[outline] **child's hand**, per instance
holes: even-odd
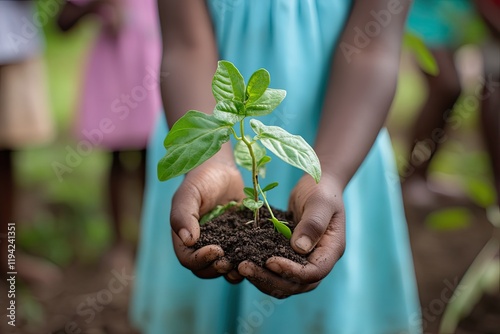
[[[199,218],[219,204],[225,204],[232,200],[240,200],[244,198],[242,177],[235,166],[212,158],[212,159],[188,173],[173,198],[170,218],[172,230],[173,243],[175,252],[181,264],[192,271],[196,275],[201,278],[213,278],[223,275],[232,283],[240,282],[242,278],[232,266],[224,257],[224,252],[219,246],[211,245],[195,250],[191,248],[197,241],[200,235]]]
[[[308,264],[304,266],[284,258],[278,257],[273,257],[266,261],[266,268],[262,268],[249,261],[242,262],[238,268],[239,273],[245,277],[263,292],[277,298],[285,298],[292,295],[309,291],[315,288],[330,271],[343,254],[345,247],[345,220],[344,207],[342,199],[342,187],[338,185],[334,177],[327,175],[323,175],[320,183],[316,184],[310,176],[305,175],[298,183],[292,192],[289,204],[289,208],[299,222],[291,238],[291,244],[295,251],[302,254],[307,254],[316,246],[315,250],[308,256]]]

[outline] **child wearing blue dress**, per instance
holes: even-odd
[[[160,118],[150,144],[149,168],[141,240],[131,312],[132,322],[144,333],[351,333],[360,334],[419,333],[421,320],[413,268],[398,179],[388,132],[382,128],[395,91],[402,34],[410,0],[351,1],[347,0],[199,0],[181,1],[159,0],[159,7],[164,45],[162,68],[170,74],[161,83],[166,118]],[[246,79],[258,68],[266,68],[271,74],[271,87],[287,90],[287,97],[277,110],[261,119],[266,124],[280,126],[313,144],[322,165],[323,176],[318,185],[307,175],[275,158],[265,178],[280,183],[270,202],[273,206],[292,211],[298,224],[291,239],[291,246],[299,253],[310,253],[307,265],[302,266],[282,258],[270,258],[263,269],[246,260],[234,268],[225,261],[222,248],[212,245],[195,251],[189,247],[199,238],[198,219],[216,205],[242,197],[243,181],[249,185],[250,177],[236,168],[229,143],[215,156],[184,176],[160,184],[156,174],[157,163],[166,152],[162,145],[169,127],[190,108],[210,113],[215,105],[211,92],[211,81],[219,58],[234,62]]]

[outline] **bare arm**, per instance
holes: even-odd
[[[163,104],[168,124],[171,126],[190,109],[211,113],[216,103],[210,88],[213,74],[216,69],[218,57],[216,45],[210,18],[205,2],[201,0],[158,0],[163,42],[162,73],[168,73],[162,81],[161,88]],[[194,251],[189,247],[195,244],[200,235],[199,218],[218,204],[224,204],[231,200],[239,200],[243,198],[243,182],[234,162],[230,143],[225,143],[220,152],[200,166],[188,173],[173,198],[170,219],[174,249],[180,262],[198,276],[204,278],[211,278],[223,275],[232,282],[239,282],[242,278],[223,257],[224,253],[219,246],[210,245]]]
[[[352,12],[334,57],[328,89],[315,147],[325,172],[334,174],[345,187],[367,154],[385,121],[395,92],[399,65],[401,41],[407,13],[410,6],[410,0],[381,0],[365,1],[359,0],[354,3]],[[384,27],[377,23],[379,32],[367,24],[371,21],[376,22],[372,15],[373,11],[389,13],[388,25]],[[370,40],[365,47],[355,40],[361,29]],[[373,29],[373,38],[365,33]],[[397,4],[390,7],[389,3]]]
[[[169,75],[162,81],[161,90],[163,102],[168,122],[170,126],[188,110],[193,109],[210,113],[216,104],[210,89],[213,74],[216,69],[218,57],[212,25],[205,2],[200,0],[186,0],[182,1],[166,0],[158,0],[163,42],[162,72]]]

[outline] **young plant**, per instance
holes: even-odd
[[[288,239],[292,236],[286,222],[280,221],[274,216],[265,193],[278,186],[277,181],[261,187],[258,176],[264,177],[266,165],[272,160],[266,153],[265,147],[285,162],[309,173],[318,183],[321,175],[320,163],[313,149],[302,137],[291,134],[278,126],[267,126],[255,119],[250,119],[250,125],[255,135],[251,138],[244,130],[244,118],[268,115],[282,102],[286,95],[286,91],[277,89],[268,88],[270,81],[270,74],[264,69],[260,69],[253,73],[246,85],[243,77],[239,71],[230,61],[220,61],[212,82],[212,91],[217,103],[212,115],[190,110],[173,125],[164,142],[167,153],[158,163],[158,177],[161,182],[186,173],[203,163],[218,152],[223,144],[230,140],[231,133],[236,140],[234,154],[236,163],[251,172],[253,186],[243,188],[247,197],[243,201],[243,205],[254,212],[254,224],[259,225],[259,210],[264,204],[269,211],[274,227]],[[239,127],[239,134],[234,130]]]

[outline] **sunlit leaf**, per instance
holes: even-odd
[[[188,172],[210,158],[219,151],[223,143],[228,142],[231,130],[231,124],[220,120],[212,116],[196,111],[189,111],[175,123],[165,139],[164,143],[167,153],[158,163],[158,177],[160,181],[164,181]]]
[[[259,99],[264,93],[268,87],[270,83],[270,75],[268,71],[264,69],[260,69],[253,73],[247,85],[246,91],[247,95],[247,99],[246,103],[250,105]]]
[[[276,126],[267,126],[255,119],[251,119],[250,124],[251,126],[264,146],[285,162],[291,165],[303,170],[312,176],[316,182],[319,182],[321,175],[321,169],[319,160],[311,146],[301,137],[296,135],[293,135],[281,128]]]
[[[280,221],[275,218],[270,218],[272,219],[269,219],[273,224],[277,231],[287,238],[288,239],[290,239],[292,234],[291,230],[290,229],[287,225],[287,223]]]
[[[243,77],[239,71],[231,62],[225,61],[219,61],[217,69],[212,82],[212,92],[217,102],[228,100],[236,100],[242,102],[245,100],[245,86]]]
[[[283,90],[267,88],[261,97],[251,103],[247,102],[245,112],[246,116],[263,116],[271,113],[283,100],[286,96],[286,91]]]

